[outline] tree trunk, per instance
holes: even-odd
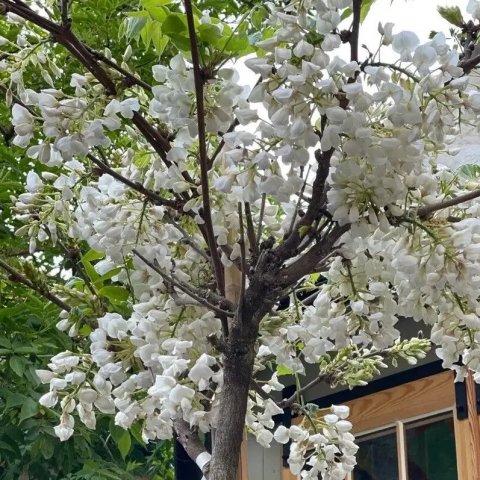
[[[251,281],[241,305],[240,312],[231,323],[224,362],[224,382],[220,402],[217,425],[214,435],[214,442],[209,474],[209,480],[236,480],[239,463],[239,459],[244,430],[249,388],[251,383],[255,356],[255,344],[258,334],[260,321],[269,309],[269,303],[266,298],[268,294],[268,286],[261,280],[256,278]]]
[[[241,342],[232,342],[236,344],[243,344],[241,350],[227,354],[224,366],[224,384],[220,404],[217,425],[214,435],[214,445],[210,467],[209,480],[236,480],[239,463],[239,458],[245,423],[245,418],[249,387],[252,376],[254,357],[255,336],[248,344]]]

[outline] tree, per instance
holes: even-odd
[[[359,29],[372,0],[295,0],[270,4],[144,0],[138,8],[114,2],[123,19],[119,38],[100,39],[103,26],[82,24],[83,4],[67,0],[36,3],[19,0],[0,0],[4,13],[2,75],[14,131],[12,143],[33,160],[24,192],[15,199],[16,220],[26,223],[16,233],[28,237],[30,255],[47,242],[65,246],[73,276],[68,282],[55,278],[56,287],[42,288],[28,274],[22,282],[63,308],[58,326],[72,337],[72,350],[53,356],[48,369],[37,372],[51,390],[40,398],[41,406],[62,409],[56,433],[64,442],[73,435],[76,416],[87,428],[94,428],[96,412],[115,415],[115,424],[126,429],[140,427],[144,441],[176,437],[210,480],[233,480],[245,427],[263,446],[291,441],[290,469],[306,478],[342,479],[354,468],[356,448],[345,406],[313,412],[301,395],[315,383],[363,385],[388,361],[417,361],[434,342],[446,368],[455,368],[460,379],[468,369],[479,372],[479,218],[474,199],[480,196],[476,180],[464,185],[459,176],[437,165],[435,159],[464,124],[477,123],[480,95],[467,77],[480,61],[475,52],[480,2],[470,0],[468,22],[456,11],[442,11],[458,28],[459,45],[450,48],[441,32],[422,44],[413,32],[393,32],[393,24],[379,24],[379,50],[359,52]],[[401,337],[396,325],[404,315],[431,325],[430,339]],[[231,63],[247,54],[245,65],[259,77],[250,93],[245,92]],[[301,426],[275,428],[272,417],[289,407],[305,415]],[[290,398],[278,397],[290,375],[294,377],[298,388]],[[212,455],[206,452],[201,436],[214,429]],[[318,365],[318,377],[305,382],[305,364]],[[384,50],[393,51],[393,61],[385,61]],[[343,59],[342,44],[349,47],[348,59]],[[12,280],[22,281],[16,269]]]

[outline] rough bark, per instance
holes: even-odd
[[[224,384],[221,396],[218,415],[218,422],[214,437],[214,443],[209,475],[209,480],[236,480],[239,463],[239,459],[245,424],[245,419],[249,389],[252,377],[255,354],[255,344],[261,319],[268,311],[267,290],[266,285],[261,281],[253,281],[246,293],[243,307],[231,325],[224,361]]]
[[[239,464],[239,456],[245,424],[245,418],[249,386],[253,369],[254,351],[253,344],[248,345],[243,342],[234,342],[242,345],[241,351],[231,354],[225,359],[224,380],[224,387],[220,404],[218,425],[215,431],[215,439],[210,469],[209,480],[235,480]]]

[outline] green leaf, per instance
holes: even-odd
[[[190,50],[190,42],[189,37],[184,35],[171,33],[169,34],[168,34],[173,44],[180,50],[184,52],[186,52]]]
[[[150,14],[151,18],[155,21],[163,24],[168,15],[168,10],[162,7],[147,7],[146,9],[149,14]]]
[[[15,392],[9,392],[6,396],[6,401],[5,410],[7,410],[13,407],[21,405],[27,400],[28,400],[28,397],[22,394]]]
[[[254,12],[251,17],[251,20],[252,24],[256,30],[260,30],[266,17],[268,12],[267,11],[264,7],[261,7],[254,11]]]
[[[144,8],[158,7],[162,7],[168,5],[172,3],[172,0],[143,0],[141,3]]]
[[[472,180],[474,179],[478,179],[479,176],[480,178],[480,165],[474,164],[465,164],[458,168],[456,172],[459,176]]]
[[[39,446],[41,454],[42,454],[43,458],[47,460],[49,459],[53,456],[55,448],[55,440],[51,437],[46,435],[42,435],[39,440],[40,444]]]
[[[285,365],[283,364],[279,364],[276,369],[276,372],[278,376],[282,376],[289,375],[293,374],[293,370]]]
[[[201,24],[198,28],[198,35],[201,40],[208,43],[215,43],[218,39],[222,37],[222,33],[219,27],[215,25],[211,24]]]
[[[157,55],[160,57],[163,53],[170,40],[167,35],[163,35],[159,24],[154,24],[152,28],[152,39]]]
[[[7,349],[11,349],[11,343],[9,339],[8,338],[0,337],[0,346],[1,346]]]
[[[446,6],[445,7],[439,6],[437,9],[438,13],[449,23],[460,28],[462,28],[465,24],[460,8],[458,6],[454,6],[450,7]]]
[[[24,420],[32,417],[37,414],[39,410],[39,403],[31,398],[27,398],[23,404],[20,412],[19,419],[19,423],[20,423]]]
[[[166,34],[170,34],[177,35],[187,31],[187,27],[186,22],[184,15],[177,13],[170,13],[165,19],[162,24],[162,32]]]
[[[129,452],[131,445],[131,439],[130,434],[128,431],[124,430],[122,436],[118,439],[117,444],[117,446],[123,459],[125,459],[125,458]]]
[[[10,357],[9,361],[9,365],[10,367],[17,376],[22,377],[24,373],[27,361],[23,357],[15,356],[15,355]]]
[[[82,256],[82,261],[93,262],[91,261],[103,259],[105,256],[105,254],[101,252],[96,251],[92,249],[90,249],[86,254]]]
[[[118,301],[122,302],[127,300],[129,296],[128,290],[124,287],[110,285],[101,288],[98,292],[98,294],[107,298],[111,301],[118,302]]]
[[[85,336],[85,337],[89,335],[92,331],[92,327],[90,325],[86,324],[79,329],[79,333],[81,336]]]
[[[150,45],[152,38],[152,27],[155,25],[159,25],[154,21],[148,19],[144,27],[141,31],[140,33],[140,37],[142,40],[147,50]]]
[[[360,16],[360,23],[364,23],[363,22],[366,18],[369,12],[371,7],[375,1],[376,0],[364,0],[361,7]],[[342,12],[341,19],[343,20],[349,17],[353,14],[352,8],[349,7]]]
[[[134,423],[130,428],[130,432],[131,434],[138,443],[143,446],[146,443],[143,441],[142,434],[142,427],[140,423]]]

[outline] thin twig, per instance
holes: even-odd
[[[189,286],[182,282],[173,278],[161,270],[157,265],[146,258],[135,249],[131,251],[138,257],[149,267],[157,273],[170,285],[177,288],[204,306],[210,309],[220,315],[231,317],[233,317],[234,313],[223,309],[211,303],[205,298],[209,296],[206,292],[195,293]],[[231,302],[222,297],[218,303],[224,306],[231,306]],[[219,298],[216,295],[215,298]]]
[[[127,83],[133,84],[137,85],[150,92],[153,88],[147,83],[122,67],[101,53],[87,46],[87,50],[98,60],[120,73],[124,76]]]
[[[396,71],[406,76],[412,80],[417,83],[420,83],[420,79],[406,69],[396,65],[383,62],[370,62],[363,65],[362,66],[362,70],[364,70],[366,66],[379,67],[383,67],[388,68],[391,70]]]
[[[303,197],[304,192],[307,184],[307,181],[311,166],[309,165],[307,170],[303,184],[301,188],[301,189],[298,200],[296,203],[294,214],[293,214],[289,229],[287,234],[287,238],[291,233],[295,225],[295,221],[298,214],[299,209],[301,200]]]
[[[263,193],[261,199],[261,203],[259,215],[259,220],[256,238],[257,240],[256,247],[256,251],[258,251],[263,231],[263,220],[265,211],[266,201],[266,195],[267,194]]]
[[[175,209],[179,208],[178,201],[166,199],[146,188],[142,184],[130,180],[120,174],[108,166],[102,161],[98,159],[92,154],[88,152],[87,157],[105,173],[111,176],[120,182],[145,196],[156,205],[162,205],[171,207]]]
[[[424,219],[429,217],[433,213],[437,211],[457,205],[474,199],[480,197],[480,190],[475,190],[475,191],[464,194],[457,197],[421,207],[417,210],[417,214],[419,218]]]
[[[230,125],[228,129],[224,132],[220,141],[212,155],[208,161],[208,168],[210,169],[218,156],[222,149],[225,144],[223,137],[226,133],[231,133],[239,123],[238,119],[235,119]]]
[[[256,240],[251,210],[249,202],[245,202],[245,212],[246,224],[247,236],[249,243],[249,245],[253,255],[255,255],[258,253],[257,248],[257,240]]]
[[[239,243],[240,247],[241,259],[241,286],[239,298],[237,314],[237,318],[241,318],[245,294],[246,278],[247,264],[246,260],[245,239],[243,217],[242,206],[241,202],[238,202],[238,213],[239,221],[240,239]]]
[[[31,281],[21,273],[12,267],[7,263],[0,259],[0,267],[2,268],[10,274],[10,280],[20,283],[26,286],[32,290],[36,292],[56,305],[67,312],[71,310],[71,307],[63,301],[49,291],[44,289],[37,283]]]

